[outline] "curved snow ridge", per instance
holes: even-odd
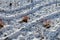
[[[37,20],[34,21],[34,19],[32,23],[35,22]],[[42,17],[43,17],[43,16],[42,15]],[[39,18],[38,19],[39,21]]]
[[[21,29],[19,29],[9,35],[5,37],[2,37],[2,39],[8,38],[7,37],[11,37],[12,38],[18,35],[21,33],[19,32],[22,28],[25,28],[23,27],[21,28]],[[14,34],[17,34],[17,35]],[[14,35],[15,35],[15,36]]]
[[[34,4],[28,7],[28,6],[25,6],[26,7],[26,9],[17,10],[18,11],[21,12],[21,11],[24,12],[24,10],[26,10],[28,8],[30,9],[31,8],[35,7],[35,5],[42,3],[41,1],[37,1],[36,3],[33,2],[33,3],[30,4]],[[14,14],[11,11],[13,10],[10,10],[10,14],[13,14],[12,16],[18,14],[18,13]],[[7,17],[10,17],[10,16],[7,16]],[[23,7],[24,8],[24,6]],[[22,11],[23,10],[23,11]],[[15,12],[15,11],[14,11]],[[7,14],[8,14],[8,13]]]
[[[36,22],[37,21],[41,21],[39,20],[43,19],[47,18],[48,19],[47,17],[51,18],[49,16],[58,14],[59,16],[60,12],[60,10],[55,12],[54,12],[50,14],[41,16],[41,17],[36,19],[29,23],[27,24],[32,24]],[[58,12],[59,12],[59,13],[58,13]]]
[[[13,12],[21,10],[32,7],[35,5],[40,3],[42,1],[37,1],[35,4],[33,1],[33,3],[26,5],[14,10],[6,11],[1,11],[3,14],[3,12],[6,13],[13,13]]]
[[[50,16],[58,13],[56,12],[58,11],[51,13],[53,14],[44,15],[44,17],[43,16],[27,24],[29,25],[29,26],[36,23],[37,20],[42,20],[40,19],[44,18],[48,16]],[[11,37],[10,36],[12,37],[12,35],[17,33],[17,31],[19,34],[20,29],[19,30],[14,32],[15,33],[9,34],[11,35],[7,37]],[[59,12],[60,12],[60,11],[59,10]],[[16,36],[16,35],[15,34],[15,36]],[[14,36],[13,35],[13,37],[14,37]],[[17,35],[18,35],[18,34],[17,34]]]
[[[18,19],[23,17],[24,16],[29,16],[31,13],[33,15],[36,11],[40,11],[41,8],[52,5],[52,4],[56,4],[56,2],[52,3],[54,2],[44,5],[38,7],[31,10],[27,12],[22,14],[13,15],[12,14],[10,18],[9,16],[3,17],[3,16],[1,17],[6,18],[7,21],[8,19],[12,21],[14,21],[13,22],[12,26],[10,26],[11,24],[8,25],[7,23],[7,26],[1,29],[4,33],[8,31],[10,31],[8,32],[12,31],[10,35],[10,33],[6,33],[9,34],[5,37],[2,37],[0,38],[1,40],[7,38],[8,37],[14,39],[12,38],[17,38],[20,34],[20,30],[25,27],[27,28],[28,27],[34,24],[35,26],[37,22],[38,23],[37,21],[41,21],[43,19],[50,19],[57,18],[58,17],[59,19],[60,14],[60,10],[58,11],[53,12],[50,14],[48,14],[40,16],[40,18],[38,17],[30,22],[28,22],[26,26],[26,24],[22,24],[25,26],[17,25],[16,24],[18,23],[14,22],[15,21],[17,21],[15,19]],[[58,32],[55,31],[58,29],[60,27],[58,26],[57,25],[60,24],[59,22],[58,24],[53,28],[53,30],[49,30],[52,31],[47,34],[48,36],[48,38],[53,38],[55,36],[56,36],[56,35]],[[19,27],[20,26],[22,27],[18,29],[16,28],[14,28],[15,26]],[[57,27],[58,27],[58,28],[54,29],[56,30],[54,31],[53,32],[54,28]],[[17,30],[15,31],[13,33],[13,30]],[[57,2],[60,3],[60,1]],[[34,15],[33,19],[35,17]],[[10,30],[6,30],[9,29],[10,28]],[[53,35],[54,33],[55,33],[55,35]],[[19,11],[18,9],[17,11]],[[22,9],[21,8],[21,10],[22,10]],[[15,9],[15,11],[16,11],[16,10]],[[35,15],[36,15],[36,14],[35,13]],[[54,17],[55,16],[57,17]],[[13,19],[14,17],[14,20]],[[39,25],[38,24],[38,26],[39,26]],[[60,30],[58,30],[58,31],[59,31]],[[50,36],[50,34],[51,34],[51,35]],[[53,37],[51,37],[51,36],[52,36]]]
[[[23,5],[23,7],[16,10],[17,11],[21,10],[31,7],[30,5],[32,5],[33,8],[34,6],[35,5],[41,2],[42,1],[38,1],[38,2],[30,4],[29,7],[28,6],[28,5],[24,7]],[[0,11],[6,13],[12,13],[16,11],[10,11],[12,10],[8,11]],[[44,6],[46,6],[56,3],[56,1],[52,2],[50,4],[46,5]],[[60,3],[58,0],[57,3]],[[27,8],[25,8],[25,7],[26,7]]]
[[[47,4],[34,9],[33,9],[30,11],[21,15],[13,15],[9,17],[6,17],[12,19],[16,17],[20,17],[21,19],[22,16],[26,16],[27,15],[32,14],[44,7],[52,5],[52,4],[56,4],[56,2],[52,2],[52,3]],[[60,3],[59,0],[58,3]]]

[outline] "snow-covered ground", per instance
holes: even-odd
[[[60,0],[0,0],[0,17],[4,22],[5,23],[4,27],[0,29],[0,40],[60,40]],[[46,28],[43,26],[43,22],[40,21],[43,21],[45,19],[50,20],[51,21],[51,25],[50,23],[51,27],[50,28]],[[27,23],[23,22],[24,23],[20,23],[18,22],[22,20],[24,16],[28,16],[29,18],[28,22]],[[11,5],[9,4],[12,3]]]

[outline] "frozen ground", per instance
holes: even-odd
[[[0,40],[60,40],[60,0],[0,0],[0,17],[4,22],[6,25],[2,28],[0,30]],[[52,21],[51,27],[47,29],[48,28],[43,27],[43,25],[41,21],[43,20],[41,19],[47,19]],[[21,21],[23,16],[24,17],[25,16],[31,17],[30,18],[27,23],[19,23],[20,19]],[[8,5],[11,3],[12,3],[12,5]]]

